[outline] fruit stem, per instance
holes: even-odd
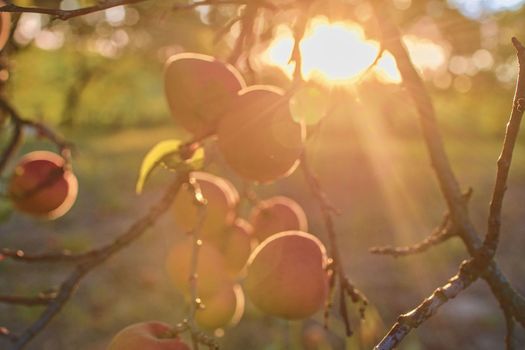
[[[198,342],[197,332],[195,332],[195,315],[197,310],[203,306],[198,294],[198,257],[202,241],[199,236],[206,216],[206,210],[207,202],[203,195],[200,187],[198,183],[194,178],[190,178],[189,181],[190,186],[193,191],[194,199],[194,205],[197,206],[199,219],[196,226],[191,233],[193,242],[192,247],[190,269],[190,292],[191,296],[190,313],[188,322],[190,326],[192,337],[193,349],[198,350]]]

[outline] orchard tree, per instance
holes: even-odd
[[[165,83],[151,101],[163,100],[174,125],[184,130],[186,137],[159,140],[137,167],[136,196],[148,191],[151,178],[163,171],[172,177],[159,201],[112,241],[83,252],[32,252],[20,247],[1,247],[0,263],[45,264],[73,266],[57,288],[31,296],[32,290],[0,296],[0,303],[26,307],[43,306],[43,311],[25,326],[0,324],[1,348],[21,350],[33,342],[65,307],[84,279],[138,239],[163,216],[172,216],[181,235],[162,262],[173,289],[182,296],[180,308],[187,310],[186,315],[169,323],[145,319],[125,326],[105,343],[110,350],[220,348],[223,333],[241,323],[247,309],[275,320],[317,320],[323,327],[317,328],[302,341],[304,349],[343,348],[337,341],[325,343],[329,336],[345,340],[371,316],[375,302],[359,290],[345,268],[345,260],[352,258],[353,250],[342,245],[338,221],[352,216],[334,206],[312,161],[312,144],[331,117],[366,118],[365,103],[386,113],[411,113],[418,118],[424,143],[447,210],[437,228],[424,240],[411,246],[370,248],[371,253],[397,257],[420,253],[457,236],[469,252],[453,275],[435,288],[434,292],[397,317],[388,331],[377,338],[374,350],[393,349],[444,306],[478,280],[484,280],[506,319],[507,333],[504,342],[507,349],[520,349],[516,326],[525,326],[525,299],[511,284],[494,258],[500,243],[503,201],[525,102],[525,48],[515,36],[505,42],[506,50],[498,50],[487,33],[490,29],[440,1],[247,0],[144,1],[137,0],[67,1],[4,1],[1,8],[0,44],[3,48],[0,75],[4,91],[0,103],[1,141],[0,170],[4,206],[42,224],[68,216],[83,185],[74,166],[76,154],[82,152],[73,137],[88,86],[105,77],[105,84],[122,84],[117,88],[99,92],[99,101],[114,96],[121,89],[135,89],[134,84],[110,75],[120,66],[141,56],[145,61],[162,58],[164,67],[157,78]],[[519,66],[500,65],[496,76],[502,84],[510,84],[511,70],[518,70],[515,93],[500,155],[485,227],[480,233],[467,209],[472,189],[463,190],[446,153],[429,84],[431,78],[437,88],[453,84],[460,93],[469,91],[476,72],[485,71],[485,81],[496,81],[487,71],[497,58],[482,46],[504,54],[512,46]],[[77,45],[71,77],[64,77],[65,97],[45,110],[57,115],[50,125],[27,113],[26,102],[10,86],[11,56],[20,55],[36,37],[31,28],[36,20],[47,31],[39,37],[39,45],[49,47],[66,40]],[[432,23],[433,37],[447,38],[455,53],[448,70],[429,73],[430,67],[444,53],[427,42],[420,44],[431,49],[420,66],[411,48],[419,44],[402,33],[423,10]],[[317,209],[323,225],[316,225],[306,213],[308,204],[280,193],[269,196],[260,188],[279,188],[278,183],[297,173],[303,174],[301,182]],[[24,138],[27,134],[44,140],[56,149],[25,152]],[[480,33],[478,42],[451,28],[455,22]],[[211,39],[189,43],[183,28],[190,29]],[[399,136],[414,131],[406,120],[402,126],[391,126]],[[83,49],[97,52],[102,58],[84,60]],[[517,33],[521,29],[512,17],[506,20]],[[350,143],[360,135],[355,133],[343,136]],[[63,137],[52,124],[65,126]],[[340,56],[331,51],[333,47],[344,48]],[[455,104],[454,96],[447,95],[448,104]],[[353,27],[354,36],[341,34]],[[217,163],[225,170],[218,176]],[[318,46],[310,47],[316,35]],[[143,79],[138,68],[136,81]]]

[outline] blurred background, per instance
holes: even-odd
[[[378,32],[371,8],[366,1],[325,0],[314,6],[301,49],[304,58],[303,75],[322,94],[337,96],[339,102],[327,118],[312,121],[306,151],[328,195],[343,214],[335,219],[347,274],[371,301],[365,321],[360,321],[355,306],[350,306],[355,335],[345,341],[341,320],[331,319],[331,333],[321,329],[322,314],[309,321],[288,323],[261,315],[250,304],[240,324],[219,338],[223,349],[370,349],[384,335],[400,313],[407,312],[453,275],[467,254],[459,239],[452,239],[426,253],[398,259],[368,254],[369,247],[381,245],[407,245],[424,239],[440,222],[446,208],[430,165],[411,100],[401,87],[394,58],[386,51],[373,69],[367,70],[379,51]],[[78,200],[69,214],[53,222],[41,222],[12,211],[0,197],[0,247],[20,248],[32,253],[68,249],[79,252],[111,242],[161,196],[172,174],[156,170],[143,195],[135,195],[134,188],[142,158],[155,143],[169,138],[191,139],[172,121],[163,92],[163,64],[170,55],[184,51],[201,52],[227,60],[240,30],[238,23],[221,31],[243,9],[238,6],[200,7],[194,10],[173,10],[189,2],[151,0],[131,6],[117,7],[64,22],[40,14],[12,15],[12,38],[0,56],[2,91],[24,117],[50,124],[75,145],[74,167],[80,183]],[[391,0],[388,10],[404,32],[404,41],[433,98],[450,159],[464,189],[474,188],[469,211],[480,232],[484,232],[499,150],[512,101],[517,65],[510,39],[513,35],[525,41],[525,1],[515,0]],[[90,274],[64,309],[28,349],[104,349],[113,334],[129,324],[155,318],[174,324],[184,318],[184,302],[167,279],[163,264],[171,244],[182,237],[169,213],[139,240]],[[402,342],[401,349],[503,349],[506,321],[484,281],[478,281]],[[291,27],[298,14],[294,11],[260,11],[256,27],[258,41],[235,63],[250,84],[269,83],[288,88],[293,67],[288,63],[293,44]],[[496,259],[517,290],[525,294],[525,266],[521,255],[525,246],[525,154],[525,142],[518,141],[503,212],[503,235]],[[58,286],[68,271],[68,267],[22,264],[0,260],[0,294],[30,295]],[[288,178],[255,188],[261,198],[282,193],[300,202],[308,215],[310,231],[326,242],[320,212],[299,170]],[[0,323],[17,332],[34,320],[43,309],[0,305]],[[91,5],[96,1],[80,0],[12,1],[19,5],[69,9]],[[210,141],[206,151],[215,158],[207,171],[230,178],[241,190],[243,182],[226,167]],[[35,149],[53,149],[52,145],[28,134],[19,155]],[[12,126],[5,124],[0,131],[0,146],[6,143]],[[518,327],[518,343],[525,349],[525,333]],[[288,2],[273,0],[276,6]]]

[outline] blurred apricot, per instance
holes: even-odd
[[[244,268],[252,250],[253,244],[254,243],[252,234],[253,230],[252,226],[245,220],[237,218],[231,227],[227,229],[227,232],[221,245],[221,251],[225,259],[228,271],[234,276],[237,276]]]
[[[170,335],[171,327],[167,324],[156,321],[149,321],[128,326],[116,334],[109,345],[108,350],[190,350],[190,347],[178,338]]]
[[[8,12],[1,12],[0,15],[0,50],[4,48],[10,37],[11,27],[11,14]],[[0,0],[0,6],[5,6],[6,4],[5,2]]]
[[[245,87],[245,83],[239,72],[232,66],[218,60],[211,56],[194,53],[181,53],[173,56],[167,61],[165,69],[165,92],[173,118],[184,128],[194,134],[197,138],[209,135],[214,132],[218,121],[229,110],[230,106],[238,91]]]
[[[270,182],[290,174],[298,164],[300,155],[302,151],[305,134],[304,124],[293,120],[288,107],[288,101],[281,89],[271,86],[253,86],[240,91],[233,108],[229,114],[220,120],[218,128],[218,145],[226,161],[235,172],[246,179],[263,183]]]
[[[197,265],[197,280],[198,296],[217,294],[226,285],[231,285],[231,278],[227,271],[224,258],[216,247],[208,243],[204,242],[199,250]],[[190,237],[172,246],[166,260],[166,269],[169,277],[175,286],[183,295],[187,297],[191,295],[190,284],[190,278],[192,251],[193,240]]]
[[[253,226],[254,236],[261,242],[273,234],[290,230],[307,231],[308,227],[307,218],[305,212],[299,204],[290,198],[283,196],[277,196],[261,201],[257,206],[253,208],[250,217],[250,221]]]
[[[201,297],[205,308],[196,311],[195,320],[200,327],[209,330],[213,330],[231,325],[238,322],[244,311],[244,298],[241,286],[237,284],[235,285],[227,285],[216,293],[207,296],[205,295]]]
[[[8,185],[8,194],[14,207],[21,212],[37,217],[47,219],[55,219],[67,213],[71,208],[76,200],[78,189],[78,182],[76,177],[70,170],[64,169],[65,161],[62,157],[54,153],[46,151],[37,151],[26,154],[20,161],[15,168]]]
[[[234,221],[236,215],[235,210],[239,200],[239,195],[236,189],[228,180],[208,173],[200,172],[193,172],[189,175],[194,178],[200,187],[202,194],[206,200],[207,204],[204,209],[204,221],[200,229],[199,236],[205,240],[219,240],[223,237],[225,229]],[[195,205],[193,190],[186,183],[176,196],[173,206],[176,223],[179,227],[188,232],[196,228],[201,218],[198,206]]]
[[[323,307],[328,293],[327,275],[325,269],[327,261],[326,251],[322,243],[313,235],[298,231],[287,231],[269,237],[256,248],[250,257],[248,262],[247,275],[244,286],[248,297],[260,310],[267,314],[288,319],[298,319],[310,317]]]

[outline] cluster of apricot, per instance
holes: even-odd
[[[35,151],[25,155],[16,166],[13,173],[10,178],[7,190],[8,196],[14,208],[21,212],[25,213],[34,217],[51,220],[61,217],[69,211],[73,205],[77,197],[78,185],[77,179],[73,172],[67,167],[64,158],[54,153],[46,151]]]
[[[290,112],[288,99],[280,88],[267,85],[258,85],[247,87],[240,73],[232,66],[219,61],[212,57],[199,54],[185,53],[173,56],[168,60],[165,70],[165,88],[167,100],[173,117],[179,125],[194,135],[197,140],[216,134],[218,146],[225,160],[234,171],[245,179],[262,183],[270,182],[290,174],[297,166],[303,147],[305,132],[304,123],[294,120]]]
[[[270,315],[287,319],[307,318],[321,309],[327,296],[326,252],[322,243],[312,235],[307,233],[307,219],[302,207],[288,197],[278,196],[260,202],[252,208],[248,220],[237,217],[238,193],[234,186],[226,179],[205,172],[193,172],[189,175],[197,184],[207,202],[204,215],[199,215],[200,207],[195,205],[194,186],[184,185],[177,195],[173,207],[173,214],[177,223],[183,231],[192,232],[198,227],[201,241],[197,265],[197,275],[191,276],[192,245],[194,236],[190,235],[172,247],[166,260],[167,273],[176,288],[186,297],[188,302],[193,302],[191,290],[192,277],[197,286],[200,307],[195,312],[195,322],[201,329],[212,330],[235,325],[241,318],[244,312],[245,302],[243,288],[252,303],[263,312]],[[138,349],[189,349],[178,337],[169,334],[169,326],[158,322],[145,322],[127,327],[115,336],[109,350]]]
[[[287,319],[301,319],[311,316],[323,307],[328,294],[327,257],[323,244],[314,236],[308,233],[307,218],[301,206],[288,197],[278,196],[261,201],[251,209],[248,220],[238,217],[239,193],[229,180],[207,173],[195,171],[189,174],[191,183],[185,184],[176,196],[173,206],[174,218],[180,229],[190,234],[172,247],[166,261],[167,272],[174,285],[190,303],[198,303],[194,320],[201,329],[213,330],[235,325],[243,315],[245,306],[244,291],[252,303],[263,313]],[[290,113],[288,98],[278,87],[259,85],[248,87],[239,72],[233,67],[206,55],[185,53],[176,55],[169,59],[165,71],[165,90],[170,110],[177,123],[192,134],[195,140],[216,136],[219,150],[232,170],[246,180],[264,183],[274,181],[293,172],[297,165],[303,148],[305,132],[304,124],[293,119]],[[163,328],[152,322],[130,326],[117,334],[112,343],[111,350],[132,349],[126,341],[129,333],[148,342],[168,344],[168,340],[153,335],[153,329]],[[195,234],[198,238],[199,251],[196,268],[196,275],[192,275]],[[206,201],[204,208],[196,203],[196,187]],[[173,348],[187,349],[178,339],[171,337]],[[196,289],[198,300],[194,299]]]
[[[290,319],[308,317],[321,307],[326,296],[326,280],[324,271],[326,256],[323,246],[315,237],[306,233],[307,223],[305,213],[297,203],[286,197],[274,197],[261,202],[252,209],[249,222],[235,216],[240,195],[228,180],[203,172],[194,172],[190,174],[197,183],[207,201],[206,212],[200,227],[199,237],[202,241],[197,267],[199,297],[205,307],[198,310],[195,318],[198,325],[206,329],[216,329],[238,322],[244,310],[243,288],[235,282],[246,276],[244,285],[250,300],[263,311],[269,314]],[[190,297],[190,268],[192,239],[188,239],[174,246],[167,259],[167,271],[175,285],[184,295]],[[175,198],[174,213],[176,221],[183,230],[190,231],[199,225],[199,208],[194,205],[193,190],[184,187]],[[263,242],[253,250],[258,242]]]

